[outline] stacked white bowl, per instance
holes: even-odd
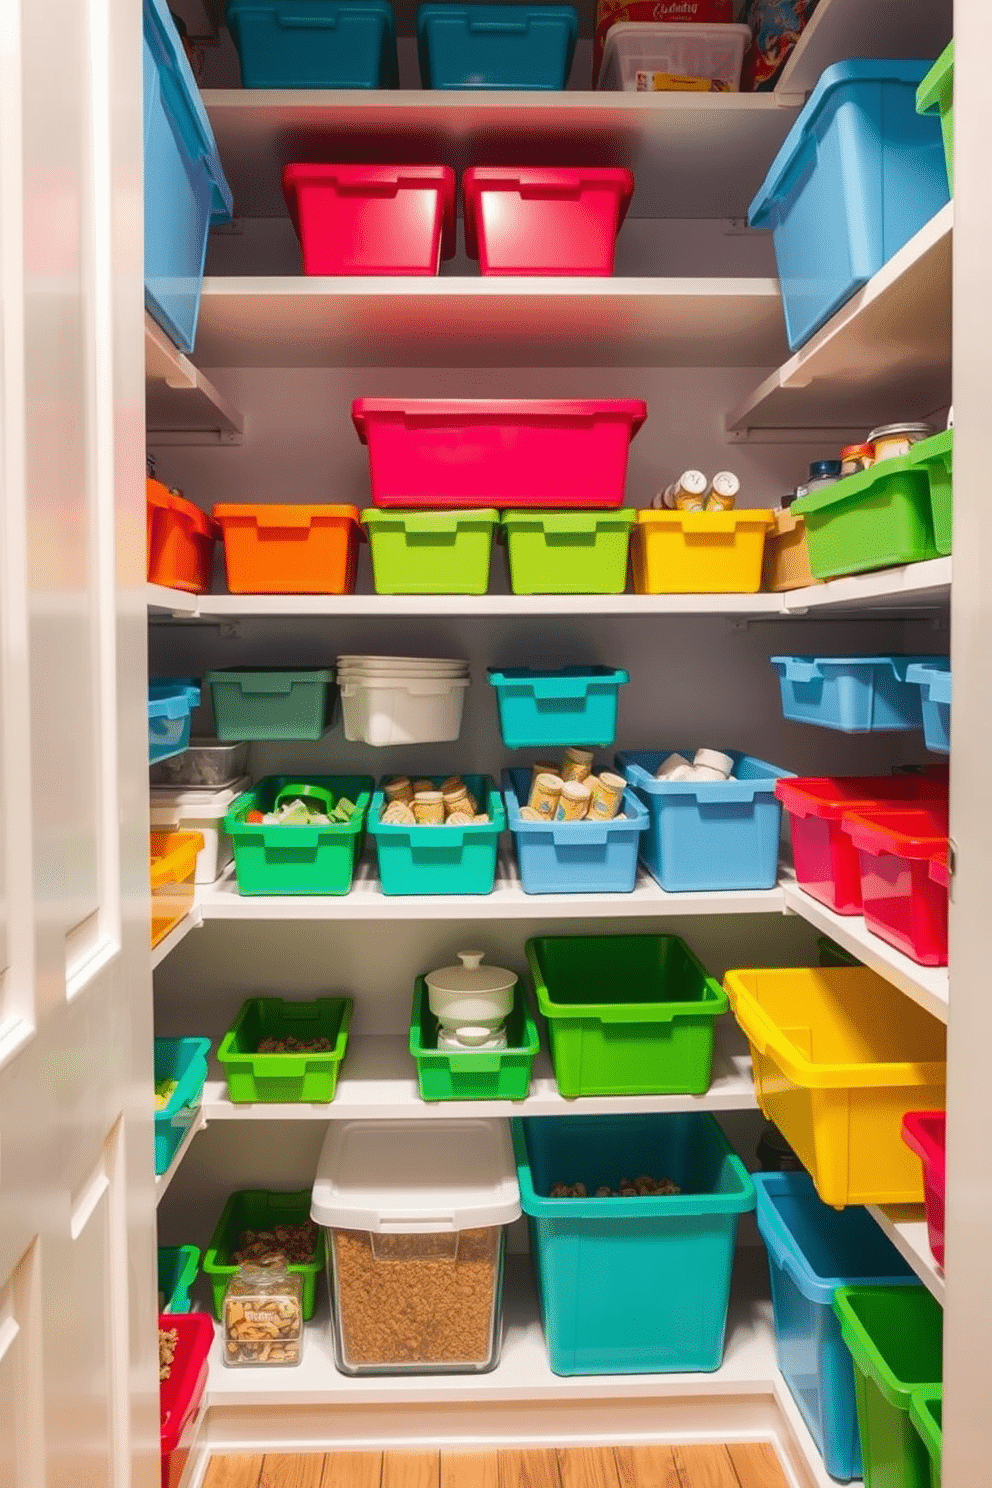
[[[468,662],[458,659],[399,657],[368,655],[342,655],[337,658],[337,676],[342,704],[345,739],[377,747],[451,741],[459,738],[466,690],[470,682]]]

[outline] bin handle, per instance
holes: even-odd
[[[798,658],[790,658],[785,661],[784,668],[786,680],[801,682],[808,682],[820,678],[823,674],[819,663],[805,661]]]
[[[499,34],[510,35],[524,35],[528,33],[529,25],[528,21],[502,20],[495,21],[489,20],[469,20],[469,29],[472,34],[481,35]]]
[[[578,822],[556,821],[552,823],[553,839],[556,846],[605,846],[608,842],[608,827],[611,823],[599,823],[583,820]],[[577,826],[583,829],[580,836],[576,835],[573,830]],[[527,824],[537,826],[535,822]]]
[[[284,29],[319,30],[337,30],[338,22],[336,15],[323,14],[317,15],[278,10],[276,14],[277,23]]]
[[[496,1050],[471,1052],[467,1051],[457,1051],[452,1060],[452,1073],[460,1072],[488,1074],[498,1074],[501,1066],[501,1052]]]

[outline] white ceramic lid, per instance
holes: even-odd
[[[175,820],[179,817],[210,819],[224,816],[235,799],[251,788],[251,776],[245,775],[220,788],[206,787],[151,787],[150,794],[151,825],[155,827],[158,821]]]
[[[429,989],[447,993],[495,993],[513,987],[518,980],[516,974],[506,968],[482,964],[485,952],[473,950],[457,951],[461,965],[446,966],[425,975],[425,981]]]
[[[508,1121],[468,1118],[439,1121],[385,1120],[336,1120],[329,1123],[312,1192],[310,1217],[322,1226],[386,1233],[446,1232],[510,1223],[521,1215],[519,1189]]]

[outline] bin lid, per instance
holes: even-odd
[[[475,1118],[442,1121],[392,1120],[338,1120],[330,1123],[319,1160],[311,1204],[311,1218],[323,1226],[386,1233],[448,1232],[510,1223],[521,1215],[519,1190],[508,1122]]]
[[[222,167],[213,131],[194,76],[166,0],[143,0],[143,35],[158,72],[163,104],[188,153],[193,160],[202,162],[210,178],[212,190],[211,226],[229,222],[233,213],[233,197]]]
[[[151,823],[153,828],[162,823],[174,822],[182,818],[209,820],[224,816],[232,802],[251,788],[251,776],[243,775],[221,788],[203,787],[152,787],[150,791]]]
[[[460,994],[495,993],[514,987],[518,979],[513,970],[489,964],[483,965],[484,951],[464,950],[457,953],[461,965],[452,964],[427,973],[424,978],[428,988],[441,992]]]

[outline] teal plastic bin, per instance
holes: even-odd
[[[207,1074],[210,1040],[205,1038],[154,1039],[154,1077],[156,1082],[165,1079],[174,1079],[178,1082],[166,1105],[154,1114],[155,1172],[160,1175],[167,1170],[193,1120],[200,1103]]]
[[[507,748],[562,748],[570,746],[594,747],[612,745],[616,734],[619,688],[630,681],[628,671],[595,665],[565,667],[546,671],[525,667],[488,669],[488,682],[496,693],[502,737]]]
[[[739,1214],[755,1208],[755,1186],[718,1124],[708,1113],[689,1113],[531,1118],[512,1121],[521,1204],[528,1217],[550,1367],[558,1375],[715,1371],[721,1363]],[[584,1183],[590,1196],[602,1185],[617,1189],[623,1178],[644,1175],[672,1180],[683,1191],[676,1195],[623,1198],[550,1198],[553,1185]]]
[[[186,1314],[193,1310],[190,1293],[199,1273],[201,1257],[200,1248],[190,1245],[174,1247],[159,1247],[157,1254],[157,1270],[160,1313]]]
[[[390,825],[380,820],[386,804],[382,782],[372,798],[367,827],[376,844],[382,893],[386,895],[484,895],[492,892],[496,873],[498,837],[506,828],[506,815],[501,795],[490,776],[466,774],[461,777],[483,811],[488,812],[490,823],[461,826],[435,825]],[[447,776],[428,777],[438,789]]]
[[[204,679],[211,689],[217,739],[222,742],[253,740],[319,740],[331,725],[337,693],[333,669],[299,669],[264,668],[252,670],[229,669],[209,672]]]
[[[387,0],[227,0],[226,19],[239,56],[244,89],[365,89],[396,88],[398,80],[396,31],[393,7]]]

